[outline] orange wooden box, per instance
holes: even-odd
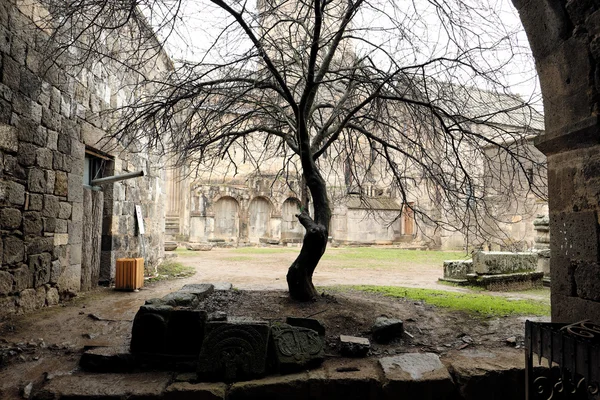
[[[115,289],[124,290],[136,290],[144,286],[144,258],[122,258],[116,260]]]

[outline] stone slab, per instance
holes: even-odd
[[[509,348],[505,348],[501,350],[484,350],[468,349],[460,351],[452,351],[442,356],[442,362],[451,373],[462,399],[466,400],[487,399],[491,400],[520,399],[525,399],[525,376],[524,369],[525,365],[523,351]]]
[[[206,297],[212,293],[215,289],[214,284],[204,283],[199,284],[191,284],[185,285],[178,291],[184,293],[190,293],[195,295],[198,299],[202,299]]]
[[[70,399],[111,398],[160,398],[171,380],[171,373],[165,372],[149,372],[147,373],[117,374],[105,374],[79,373],[71,375],[64,375],[55,377],[51,380],[37,393],[36,398],[48,398],[53,399],[66,398]]]
[[[133,370],[135,366],[135,361],[134,357],[124,345],[120,347],[100,347],[89,349],[82,354],[79,365],[83,370],[93,372],[129,372]]]
[[[507,252],[484,252],[480,251],[473,254],[473,270],[478,274],[486,275],[497,274],[503,274],[525,272],[531,272],[536,270],[538,257],[536,253],[526,252],[517,253]]]
[[[299,373],[281,376],[271,376],[261,379],[244,382],[239,382],[232,384],[229,390],[227,400],[242,400],[250,399],[273,400],[277,399],[296,400],[301,400],[313,398],[311,391],[311,385],[307,378],[307,373]]]
[[[267,323],[240,320],[233,322],[207,322],[205,332],[205,337],[198,361],[198,380],[221,381],[227,382],[247,380],[264,376],[266,369],[267,352],[270,328]]]
[[[473,261],[471,260],[448,260],[443,262],[444,278],[457,279],[466,279],[467,275],[474,272]]]
[[[436,354],[432,353],[407,353],[390,357],[384,357],[379,360],[381,366],[383,370],[385,382],[383,388],[385,399],[397,399],[401,395],[406,398],[439,400],[449,398],[454,388],[451,376]]]
[[[367,338],[357,337],[345,335],[340,335],[341,355],[348,357],[365,357],[370,349],[370,343]]]
[[[165,400],[221,400],[225,399],[227,385],[223,383],[200,383],[180,382],[176,382],[167,387],[164,397]]]
[[[187,250],[194,251],[211,251],[213,246],[211,244],[203,243],[188,243],[186,246]]]
[[[390,318],[382,317],[377,317],[375,322],[371,329],[372,334],[375,341],[379,343],[388,343],[393,340],[401,338],[404,332],[403,325],[403,321],[399,319]]]
[[[308,368],[312,368],[321,364],[325,357],[324,346],[324,342],[318,332],[312,329],[288,325],[289,324],[273,324],[271,327],[271,343],[272,353],[278,372],[285,373],[302,370]]]
[[[313,388],[318,388],[319,398],[331,400],[344,400],[349,399],[374,400],[382,398],[381,385],[381,370],[378,361],[372,358],[355,358],[351,359],[343,358],[333,358],[325,361],[322,368],[317,370],[309,371],[309,377]]]

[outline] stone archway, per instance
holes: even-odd
[[[301,203],[297,198],[287,198],[283,204],[282,209],[282,214],[281,237],[282,242],[301,242],[303,238],[305,230],[298,220],[296,216],[300,211]]]
[[[225,196],[220,198],[214,205],[214,219],[215,223],[214,230],[214,235],[216,239],[237,240],[239,236],[239,203],[232,197]]]
[[[551,242],[552,322],[571,322],[588,318],[600,324],[600,227],[598,221],[600,202],[600,120],[597,115],[600,108],[600,13],[595,2],[584,0],[557,1],[549,0],[513,0],[529,39],[539,76],[544,101],[546,130],[544,136],[537,139],[536,145],[547,157]]]
[[[270,237],[271,232],[270,225],[272,207],[270,202],[266,199],[262,197],[256,197],[250,202],[248,210],[249,230],[248,238],[250,242],[257,243],[261,237]]]

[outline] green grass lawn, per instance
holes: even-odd
[[[457,251],[431,251],[411,250],[392,248],[370,247],[357,247],[355,248],[328,248],[322,259],[324,261],[340,261],[344,262],[346,266],[364,267],[372,264],[377,266],[394,265],[398,262],[416,264],[442,265],[444,260],[471,258],[466,253]]]
[[[338,248],[328,247],[321,261],[333,267],[348,268],[385,268],[398,267],[404,265],[437,265],[441,267],[444,260],[453,260],[470,258],[466,253],[459,251],[426,251],[379,247],[342,247]],[[264,255],[289,255],[292,260],[300,251],[300,247],[285,247],[281,248],[267,247],[243,247],[230,249],[220,258],[225,261],[242,262],[257,260]],[[181,257],[199,255],[198,251],[191,251],[180,247],[174,252]]]
[[[463,311],[479,315],[486,316],[522,315],[535,316],[550,316],[550,304],[549,299],[545,301],[523,300],[513,300],[487,294],[479,293],[459,293],[440,290],[385,286],[374,286],[360,285],[358,286],[343,286],[338,289],[342,290],[349,289],[381,294],[386,296],[423,301],[428,304],[440,307]]]

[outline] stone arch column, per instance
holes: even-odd
[[[600,12],[593,1],[581,0],[557,1],[549,0],[513,0],[526,30],[535,60],[544,99],[546,134],[537,140],[536,145],[547,157],[551,246],[550,264],[552,287],[552,322],[571,322],[588,318],[600,324],[600,266],[599,235],[600,229],[598,221],[600,204],[600,121],[598,117],[600,78]]]

